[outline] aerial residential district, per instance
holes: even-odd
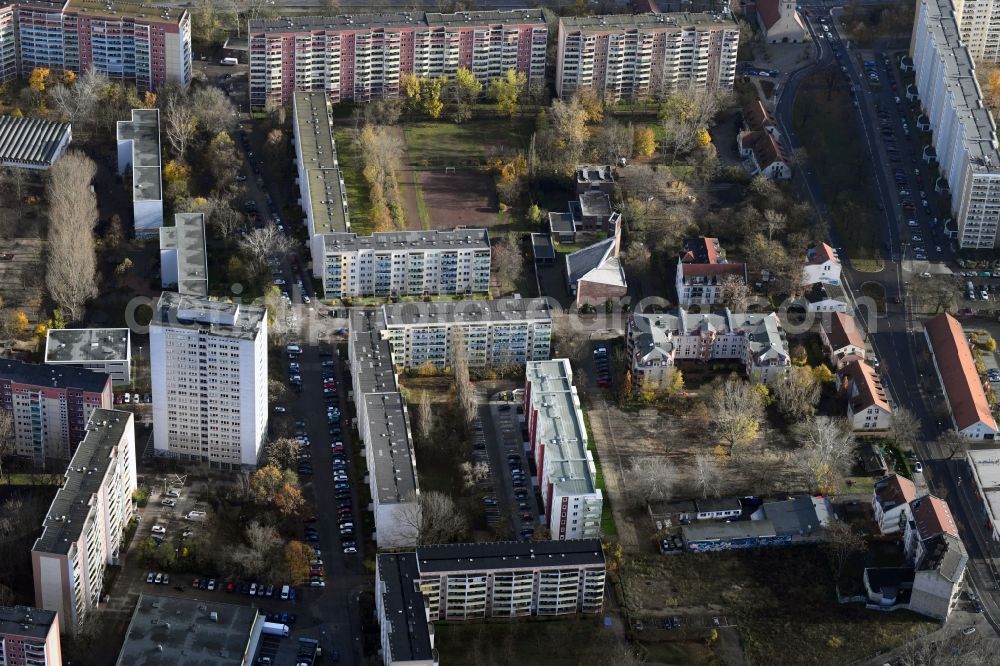
[[[14,0],[0,3],[0,666],[270,665],[503,666],[763,665],[958,666],[997,664],[1000,651],[1000,141],[1000,0],[597,0],[384,2],[323,0]]]

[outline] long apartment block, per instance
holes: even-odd
[[[748,376],[766,384],[783,381],[790,371],[791,363],[786,336],[776,314],[732,313],[727,309],[724,314],[690,313],[680,307],[677,314],[633,314],[629,320],[626,336],[626,345],[634,389],[660,390],[667,387],[671,369],[679,360],[718,361],[740,361]]]
[[[384,297],[485,293],[489,291],[491,254],[488,233],[485,229],[458,229],[454,230],[386,232],[360,237],[355,234],[325,234],[317,238],[323,245],[322,276],[325,298],[343,298],[363,296]]]
[[[359,433],[364,444],[375,523],[375,536],[380,548],[413,547],[416,543],[419,511],[418,486],[413,446],[405,401],[400,393],[390,346],[382,337],[375,314],[370,311],[353,311],[350,321],[348,352]]]
[[[380,328],[384,329],[383,336],[390,343],[395,365],[406,368],[416,368],[429,363],[439,368],[450,367],[454,361],[456,350],[463,350],[470,368],[524,364],[531,361],[547,360],[550,355],[552,320],[549,304],[545,299],[508,298],[493,300],[471,300],[447,302],[388,304],[378,310]]]
[[[1000,216],[1000,158],[994,121],[989,111],[983,106],[982,92],[977,82],[973,56],[962,42],[962,35],[950,0],[921,0],[917,5],[911,48],[918,92],[933,133],[933,146],[941,173],[950,191],[951,212],[956,224],[959,246],[968,249],[989,249],[995,247]],[[938,187],[946,185],[939,180]]]
[[[348,100],[369,101],[399,95],[401,76],[435,77],[452,76],[460,68],[468,69],[485,85],[512,70],[523,73],[532,84],[544,83],[547,29],[541,9],[519,9],[502,11],[474,11],[451,14],[413,12],[251,20],[248,25],[250,60],[250,99],[252,107],[262,107],[269,103],[287,103],[294,92],[320,92],[335,103]]]
[[[952,0],[952,2],[962,41],[976,61],[996,62],[1000,61],[1000,3],[996,0]]]
[[[603,503],[602,491],[595,486],[596,468],[592,452],[588,450],[588,439],[579,398],[572,380],[572,371],[568,359],[527,362],[526,371],[524,410],[530,446],[537,470],[536,485],[540,489],[551,540],[599,538]]]
[[[187,87],[192,77],[191,36],[191,16],[186,10],[119,0],[73,0],[54,2],[28,0],[5,3],[0,10],[0,80],[6,81],[18,77],[27,77],[34,68],[48,68],[55,71],[68,70],[79,74],[93,68],[115,80],[134,82],[140,91],[157,89],[171,82]]]
[[[137,238],[150,238],[158,235],[163,225],[163,195],[159,109],[132,109],[131,120],[117,122],[117,135],[118,172],[120,176],[130,175],[132,189],[134,230]]]
[[[601,542],[596,539],[572,541],[505,542],[417,546],[416,551],[378,555],[376,563],[376,606],[381,628],[382,662],[388,666],[399,664],[430,666],[437,663],[432,622],[598,613],[602,610],[606,575],[606,564]]]
[[[734,85],[740,29],[731,18],[709,13],[648,13],[635,15],[608,15],[559,18],[556,65],[556,92],[561,98],[570,95],[577,89],[591,88],[608,101],[642,99],[688,89],[699,90],[730,89]]]
[[[149,331],[152,384],[154,444],[156,454],[209,464],[213,468],[227,470],[253,469],[257,464],[267,432],[267,390],[268,372],[267,313],[263,307],[236,304],[164,291],[154,309]]]
[[[15,438],[14,455],[30,460],[35,467],[43,467],[50,461],[68,461],[85,435],[87,421],[95,410],[112,408],[112,376],[80,367],[34,364],[3,358],[0,362],[0,407],[12,413]]]
[[[133,514],[132,494],[137,489],[133,414],[121,411],[101,409],[94,412],[87,423],[86,434],[66,470],[63,485],[57,492],[47,513],[42,534],[35,542],[31,554],[36,606],[58,613],[62,632],[72,633],[91,610],[96,608],[101,596],[107,566],[122,564],[123,533]]]
[[[61,645],[57,613],[44,609],[21,606],[0,607],[0,663],[4,666],[62,666]]]

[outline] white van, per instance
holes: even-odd
[[[234,66],[238,65],[238,59],[234,57],[224,57],[220,62],[221,65],[230,66]]]
[[[288,600],[289,596],[290,589],[289,585],[283,585],[281,592],[281,599],[284,600]]]

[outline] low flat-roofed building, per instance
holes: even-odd
[[[705,552],[754,548],[773,545],[786,545],[792,542],[791,535],[779,535],[770,519],[751,521],[717,522],[697,523],[683,526],[681,530],[685,548],[690,552]]]
[[[983,527],[988,530],[993,541],[1000,541],[1000,449],[989,449],[985,450],[971,450],[966,452],[966,462],[970,472],[974,490],[979,500],[982,514],[980,520]]]
[[[722,498],[704,498],[695,500],[697,510],[695,518],[699,520],[714,520],[739,517],[742,512],[742,506],[738,497],[724,497]]]
[[[130,383],[130,332],[129,328],[95,329],[48,329],[45,351],[45,363],[49,365],[65,365],[76,366],[111,376],[113,384],[121,385]]]
[[[576,166],[576,190],[577,194],[582,194],[591,191],[599,191],[609,195],[613,194],[615,186],[615,180],[611,165],[584,164]]]
[[[73,138],[70,123],[54,122],[33,118],[18,117],[7,115],[0,115],[0,166],[11,168],[21,168],[39,170],[48,169],[69,145]]]
[[[161,287],[166,288],[175,288],[180,294],[208,297],[208,261],[204,215],[200,213],[179,213],[174,216],[175,222],[174,226],[159,228],[161,267]]]
[[[436,666],[438,662],[437,652],[434,648],[434,632],[429,620],[426,602],[420,590],[416,554],[412,552],[379,554],[376,559],[375,601],[381,632],[381,651],[382,663],[386,666]]]
[[[34,543],[31,554],[36,606],[59,613],[61,631],[73,633],[88,613],[96,608],[102,594],[107,566],[122,564],[123,534],[133,514],[132,496],[137,484],[133,416],[130,412],[98,409],[91,415],[86,432],[66,470],[63,485],[57,492],[46,514],[42,533]]]
[[[155,237],[163,225],[163,191],[161,169],[160,125],[159,110],[155,109],[133,109],[131,121],[118,121],[117,126],[118,170],[120,177],[130,173],[132,190],[135,234],[137,238]]]
[[[769,520],[778,536],[791,536],[791,543],[802,543],[818,541],[822,537],[824,529],[835,519],[830,501],[824,497],[803,496],[787,500],[772,502],[765,502],[752,516],[753,520]]]
[[[134,666],[140,664],[155,664],[161,666],[191,666],[205,664],[249,664],[262,630],[263,618],[253,606],[168,596],[157,596],[140,593],[117,662],[117,666]]]
[[[531,237],[534,260],[536,264],[546,266],[554,264],[556,255],[551,236],[543,233],[532,233]]]
[[[5,666],[63,666],[58,618],[55,611],[23,606],[0,607],[0,662]]]

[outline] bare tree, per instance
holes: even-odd
[[[418,432],[420,438],[424,443],[428,443],[432,441],[434,430],[434,415],[430,404],[429,391],[421,391],[416,408]]]
[[[177,158],[184,161],[188,145],[195,136],[197,129],[197,119],[189,102],[181,91],[170,91],[163,107],[163,129],[174,153]]]
[[[268,403],[279,403],[288,399],[289,392],[287,386],[284,382],[274,379],[269,379],[268,384]]]
[[[470,378],[468,360],[468,352],[463,338],[458,337],[454,345],[453,358],[453,370],[457,395],[459,406],[467,424],[472,422],[477,416],[478,408],[475,390]]]
[[[96,165],[81,152],[73,150],[63,154],[49,169],[49,181],[46,191],[49,204],[48,258],[46,277],[46,285],[53,300],[73,322],[79,320],[86,302],[97,295],[94,231],[97,219],[96,198],[90,187],[96,171]]]
[[[401,512],[401,529],[405,538],[414,540],[420,545],[449,543],[466,534],[469,528],[464,514],[460,512],[453,498],[443,493],[434,491],[420,493],[418,502],[408,506]]]
[[[470,488],[475,487],[476,485],[489,479],[490,473],[490,469],[488,464],[482,461],[474,463],[466,461],[460,465],[465,485]]]
[[[792,368],[786,380],[777,384],[774,389],[778,409],[788,422],[799,422],[813,415],[821,395],[821,386],[812,371],[807,367],[796,366]]]
[[[902,449],[912,449],[915,444],[918,440],[920,435],[920,424],[916,417],[907,408],[899,406],[893,411],[890,422],[889,432],[895,444]]]
[[[501,242],[494,242],[491,249],[493,272],[502,289],[508,288],[516,291],[517,280],[526,270],[524,255],[514,234],[507,234]]]
[[[644,506],[651,501],[660,501],[669,498],[674,481],[674,468],[670,461],[664,456],[645,456],[633,458],[630,463],[628,476],[630,480],[628,486],[630,499],[633,504],[640,507]]]
[[[853,430],[847,419],[820,416],[801,423],[793,429],[793,433],[803,446],[795,458],[804,479],[812,490],[825,494],[834,492],[850,468],[855,441]]]
[[[92,129],[97,126],[100,115],[108,111],[101,105],[101,99],[110,85],[108,76],[90,66],[85,72],[78,76],[71,86],[60,84],[53,87],[48,94],[53,109],[63,118],[72,123],[75,129],[82,126]]]
[[[249,577],[264,577],[270,572],[275,560],[281,552],[282,540],[274,527],[265,525],[257,521],[253,521],[248,526],[245,532],[245,544],[241,544],[229,550],[229,560],[240,572]]]
[[[727,446],[730,456],[736,447],[753,442],[759,436],[764,414],[764,406],[762,394],[749,382],[735,376],[731,376],[713,390],[709,399],[709,404],[712,415],[712,432]]]
[[[775,232],[780,232],[785,230],[787,226],[787,218],[785,214],[768,208],[764,213],[764,222],[768,235],[768,240],[771,241]]]
[[[273,255],[282,255],[291,250],[291,243],[288,237],[277,229],[276,224],[270,223],[264,227],[255,229],[241,238],[239,242],[240,249],[251,265],[257,270],[261,270],[266,264],[267,257]]]
[[[722,278],[721,285],[721,300],[731,311],[739,313],[746,312],[748,308],[753,295],[751,288],[747,285],[742,276],[736,275],[727,275]]]
[[[299,455],[302,449],[301,444],[295,439],[288,437],[281,437],[268,443],[266,453],[266,460],[268,465],[275,465],[282,469],[294,469],[297,465]]]
[[[661,111],[664,133],[664,144],[672,149],[672,161],[676,161],[677,155],[689,152],[699,145],[720,108],[719,95],[712,91],[685,91],[670,96],[664,103]]]
[[[951,429],[944,432],[935,440],[935,444],[944,450],[947,460],[951,460],[957,455],[964,454],[969,445],[969,441],[955,430]]]
[[[714,457],[705,452],[701,452],[695,455],[693,475],[694,473],[694,482],[701,497],[706,498],[710,496],[718,496],[719,492],[721,476],[718,463]]]
[[[213,136],[221,132],[227,132],[233,130],[237,123],[236,111],[231,101],[220,88],[212,86],[195,88],[189,95],[188,104],[192,109],[195,116],[198,130]]]
[[[866,548],[866,542],[863,534],[855,529],[847,522],[833,519],[824,531],[822,544],[823,548],[832,560],[836,570],[836,580],[839,582],[846,564],[851,556],[862,551]]]

